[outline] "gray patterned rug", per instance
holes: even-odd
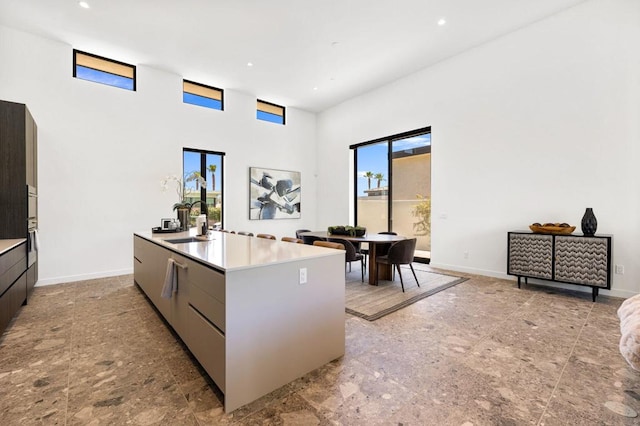
[[[394,281],[380,280],[378,287],[367,284],[367,277],[365,273],[365,283],[362,282],[359,268],[359,264],[354,263],[352,271],[347,274],[346,281],[346,291],[345,298],[346,312],[370,321],[373,321],[441,291],[466,281],[465,278],[437,273],[424,270],[425,265],[413,263],[420,287],[417,287],[416,282],[408,266],[400,266],[405,285],[405,292],[403,293],[397,271]]]

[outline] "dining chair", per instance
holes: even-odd
[[[256,235],[257,238],[261,238],[273,240],[276,240],[276,237],[270,234],[264,234],[260,233]]]
[[[382,231],[377,233],[380,235],[399,235],[395,232],[391,231]],[[364,255],[368,255],[369,251],[368,249],[359,249],[359,247],[357,247],[358,251]],[[366,263],[366,260],[365,261]]]
[[[328,248],[343,250],[345,250],[345,246],[339,243],[338,243],[321,240],[315,240],[312,245],[317,246]]]
[[[345,269],[347,263],[349,266],[349,271],[351,271],[351,262],[356,261],[361,261],[361,278],[364,283],[364,270],[365,268],[364,255],[358,252],[355,247],[350,241],[338,238],[330,238],[329,241],[343,245],[346,252],[345,261]]]
[[[286,237],[286,236],[281,238],[281,241],[288,242],[296,243],[300,244],[304,244],[304,241],[301,239],[293,237]]]
[[[296,235],[296,238],[301,239],[302,239],[302,235],[301,237],[300,233],[305,232],[309,232],[312,230],[306,229],[299,229],[295,231]]]
[[[240,231],[236,234],[240,235],[249,236],[253,237],[254,235],[253,233],[244,231]]]
[[[396,267],[400,277],[402,290],[404,292],[404,287],[403,280],[400,268],[400,265],[408,264],[412,272],[418,286],[420,287],[418,280],[412,265],[417,239],[413,238],[414,239],[406,239],[393,243],[389,249],[386,255],[376,257],[375,262],[378,264],[388,264]],[[376,275],[376,286],[378,283],[378,272]],[[376,269],[377,272],[380,269]]]
[[[302,238],[304,242],[304,244],[311,245],[312,245],[317,241],[324,241],[324,238],[319,237],[315,236],[302,236]]]

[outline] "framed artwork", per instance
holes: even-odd
[[[296,219],[301,217],[301,172],[279,170],[254,167],[250,167],[250,194],[249,217],[252,220],[285,219]]]

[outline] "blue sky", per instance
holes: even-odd
[[[82,79],[92,81],[117,87],[129,90],[133,90],[133,79],[116,75],[77,65],[76,68],[76,77]]]
[[[187,175],[194,171],[200,171],[200,153],[187,151],[184,154],[183,170],[185,175]],[[216,164],[217,168],[215,173],[216,179],[216,191],[220,191],[222,182],[221,177],[222,168],[221,165],[221,156],[213,154],[207,154],[207,166],[210,164]],[[207,188],[210,192],[212,188],[211,177],[211,173],[207,171],[204,177],[207,182]],[[187,188],[190,188],[193,192],[195,189],[195,182],[187,182]]]
[[[384,179],[379,186],[383,187],[388,186],[388,168],[387,158],[388,146],[386,141],[378,144],[369,145],[358,148],[358,157],[357,172],[358,176],[357,185],[357,196],[362,196],[366,195],[364,191],[368,189],[367,178],[364,177],[366,172],[370,171],[375,174],[380,173],[384,174]],[[410,149],[427,146],[431,144],[431,133],[404,139],[393,141],[392,148],[392,152],[397,152]],[[377,187],[377,180],[371,178],[371,188]]]

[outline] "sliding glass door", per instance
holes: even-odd
[[[387,141],[363,146],[357,149],[355,154],[356,168],[356,225],[367,227],[367,232],[372,233],[387,231],[389,227],[388,190],[388,163],[387,159],[388,147]]]
[[[357,225],[366,227],[368,233],[376,233],[386,231],[392,231],[404,236],[417,238],[417,257],[430,258],[431,164],[431,136],[430,127],[350,146],[354,151],[355,220]]]
[[[391,230],[401,235],[417,237],[416,256],[430,258],[431,188],[431,133],[392,140],[391,145],[391,166],[392,170],[391,203]]]

